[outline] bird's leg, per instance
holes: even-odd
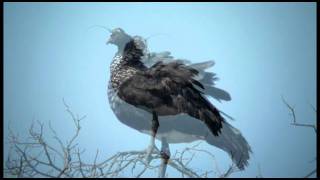
[[[151,129],[152,131],[150,142],[150,144],[147,150],[147,153],[146,158],[148,165],[151,159],[151,155],[153,151],[153,149],[155,145],[155,137],[157,133],[158,128],[159,126],[158,117],[156,113],[156,112],[153,111],[153,116]]]
[[[161,141],[162,145],[161,143],[161,153],[160,151],[161,159],[161,163],[159,171],[159,173],[158,177],[160,178],[164,178],[165,176],[167,165],[170,158],[170,153],[169,144],[167,142],[166,138],[162,138]]]

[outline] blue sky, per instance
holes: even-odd
[[[85,158],[89,160],[95,157],[91,154],[97,149],[107,157],[119,151],[143,149],[149,143],[149,137],[129,128],[118,121],[109,107],[106,88],[110,73],[108,69],[117,47],[104,45],[110,34],[100,29],[87,29],[93,25],[102,25],[110,28],[121,27],[129,34],[147,37],[154,34],[161,33],[166,35],[152,37],[149,41],[149,46],[152,51],[170,50],[176,58],[185,58],[197,62],[213,59],[217,64],[209,70],[217,73],[219,79],[217,86],[228,91],[232,97],[232,101],[220,103],[212,100],[213,104],[237,120],[229,122],[239,129],[247,139],[253,150],[253,154],[248,170],[232,175],[238,177],[255,177],[258,173],[258,164],[264,177],[302,177],[315,167],[315,162],[309,163],[316,155],[316,138],[313,130],[290,126],[291,118],[281,99],[282,94],[296,109],[298,121],[308,123],[316,123],[316,115],[308,104],[316,105],[316,3],[4,3],[4,139],[8,134],[8,125],[21,135],[25,134],[33,119],[46,123],[50,121],[62,138],[72,135],[72,123],[64,110],[62,98],[66,100],[73,110],[79,114],[86,114],[87,118],[83,122],[78,144],[88,150]],[[202,147],[215,154],[221,167],[228,167],[230,159],[224,152],[203,143]],[[213,163],[201,157],[196,164],[198,168],[208,168]],[[173,149],[181,149],[189,144],[171,145]],[[4,145],[4,156],[8,151],[8,147]]]

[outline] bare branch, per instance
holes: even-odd
[[[295,114],[295,111],[293,107],[288,104],[286,100],[282,97],[282,99],[284,103],[290,111],[293,117],[293,123],[290,124],[294,126],[304,127],[308,127],[313,129],[315,133],[317,133],[317,129],[316,124],[312,124],[298,123],[297,122]],[[316,173],[316,169],[313,170],[304,177],[305,178],[307,178],[311,176]],[[313,105],[309,103],[309,104],[315,113],[316,113],[316,109]]]
[[[290,106],[284,98],[282,96],[282,99],[284,103],[290,111],[293,117],[293,123],[291,123],[291,125],[305,127],[313,128],[316,134],[317,131],[317,128],[315,124],[309,124],[301,123],[297,123],[295,112],[294,107]],[[317,111],[314,108],[315,112]]]
[[[214,155],[208,151],[198,148],[199,143],[184,149],[180,152],[176,151],[175,155],[164,164],[158,165],[161,160],[160,150],[155,146],[150,155],[151,160],[147,163],[145,160],[148,150],[128,151],[119,152],[104,160],[98,162],[99,149],[96,153],[92,163],[84,163],[81,157],[85,151],[79,149],[77,141],[81,128],[80,123],[86,116],[81,117],[73,112],[63,98],[63,103],[70,118],[74,123],[75,130],[71,138],[64,143],[52,126],[50,121],[49,126],[50,131],[53,135],[53,139],[58,143],[58,147],[56,147],[44,138],[46,130],[44,124],[39,121],[32,123],[29,129],[29,136],[27,141],[20,140],[16,134],[9,128],[9,142],[12,147],[5,164],[4,173],[7,175],[18,177],[106,177],[120,177],[123,172],[130,170],[132,175],[136,177],[142,177],[146,172],[160,169],[160,177],[167,177],[166,171],[167,165],[177,172],[181,173],[183,177],[189,177],[194,178],[207,177],[214,170],[208,170],[201,172],[197,172],[190,166],[197,153],[203,153],[215,160]],[[234,171],[228,170],[224,177],[228,176]]]
[[[314,169],[314,170],[307,174],[304,178],[308,178],[314,174],[316,173],[316,169]]]

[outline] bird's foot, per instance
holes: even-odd
[[[170,158],[170,154],[171,156],[170,151],[166,150],[161,150],[160,153],[160,155],[164,163],[167,164]]]
[[[167,165],[169,162],[170,157],[170,153],[169,148],[164,148],[166,149],[162,149],[160,152],[161,159],[161,163],[158,176],[160,178],[164,178],[166,173]]]

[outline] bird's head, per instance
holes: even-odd
[[[111,33],[110,37],[107,42],[107,44],[113,44],[119,47],[123,46],[127,43],[132,39],[131,36],[127,35],[125,31],[120,28],[116,28],[112,30],[109,30],[110,34]]]

